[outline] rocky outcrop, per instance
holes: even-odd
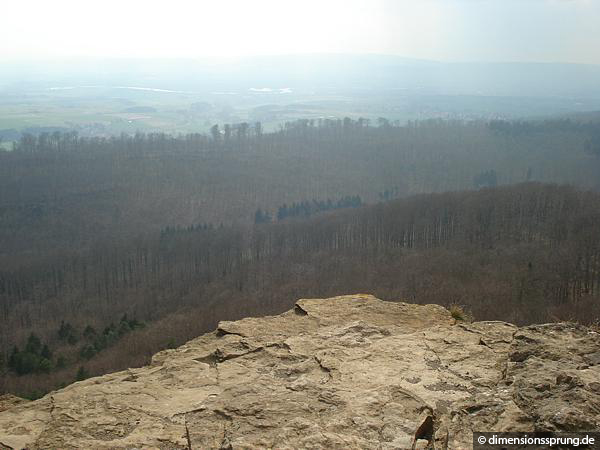
[[[519,328],[504,322],[458,323],[442,306],[384,302],[366,294],[322,299],[304,299],[297,302],[295,309],[278,316],[246,319],[235,322],[221,322],[217,330],[191,341],[177,349],[155,354],[151,365],[82,381],[32,402],[16,404],[0,413],[0,448],[55,449],[86,448],[203,449],[328,448],[351,449],[472,448],[472,431],[597,430],[600,425],[600,334],[579,325],[560,323]]]
[[[10,408],[19,404],[25,403],[27,401],[26,400],[15,396],[10,394],[2,394],[4,395],[0,395],[0,412]]]

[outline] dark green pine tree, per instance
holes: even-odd
[[[30,353],[34,355],[40,355],[40,351],[42,350],[42,345],[41,341],[37,335],[36,335],[32,332],[29,337],[26,346],[25,351],[26,353]]]
[[[9,369],[14,370],[17,368],[19,359],[20,352],[17,346],[14,346],[10,354],[8,361],[8,365]]]
[[[41,357],[47,359],[47,360],[51,360],[52,358],[52,353],[47,344],[44,344],[40,354]]]
[[[262,208],[258,208],[255,213],[255,216],[254,223],[257,224],[263,223],[263,213],[261,209]]]
[[[76,374],[76,381],[80,381],[84,380],[89,377],[88,373],[84,367],[82,366],[80,366]]]

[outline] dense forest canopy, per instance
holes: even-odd
[[[259,208],[275,217],[280,206],[297,202],[334,200],[347,196],[359,196],[365,203],[380,201],[380,192],[399,197],[420,193],[459,190],[529,181],[568,183],[596,190],[599,186],[599,124],[565,120],[535,123],[427,121],[396,126],[382,118],[376,125],[364,120],[326,120],[303,120],[286,124],[276,133],[263,133],[259,124],[214,126],[210,135],[195,134],[172,136],[164,134],[140,134],[106,138],[82,138],[73,133],[26,135],[17,142],[13,151],[0,152],[0,253],[11,256],[11,266],[19,262],[14,256],[48,251],[54,244],[56,250],[87,247],[104,239],[128,238],[156,232],[166,227],[206,223],[230,225],[252,223]]]
[[[12,148],[0,154],[0,390],[33,396],[78,378],[143,363],[157,350],[176,345],[214,327],[219,320],[282,312],[300,297],[322,297],[351,292],[372,292],[382,298],[426,303],[461,304],[477,318],[507,320],[521,324],[567,318],[590,324],[599,319],[600,243],[596,227],[600,220],[600,180],[599,123],[592,121],[560,120],[541,122],[425,121],[400,125],[384,119],[377,121],[343,119],[290,122],[275,132],[265,132],[259,123],[214,126],[209,134],[141,134],[104,138],[81,137],[72,132],[23,136]]]

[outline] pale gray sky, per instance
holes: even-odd
[[[3,3],[0,31],[0,60],[87,57],[228,57],[258,55],[325,52],[332,53],[378,53],[447,61],[526,61],[600,63],[600,0],[214,0],[51,0],[9,0]]]

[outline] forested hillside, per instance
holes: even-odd
[[[84,139],[71,132],[23,136],[12,151],[0,151],[0,267],[12,267],[66,252],[76,252],[111,241],[155,234],[168,227],[208,224],[229,226],[254,223],[258,208],[276,219],[279,207],[306,202],[334,202],[345,197],[359,196],[366,203],[421,193],[460,190],[530,181],[569,183],[596,190],[600,185],[600,125],[568,121],[508,123],[425,121],[398,127],[383,118],[373,125],[366,120],[323,120],[316,121],[302,120],[288,124],[275,133],[263,133],[260,123],[214,126],[210,135],[171,136],[159,134]]]
[[[201,226],[173,228],[127,240],[114,239],[79,251],[66,251],[19,266],[4,268],[0,274],[0,324],[3,361],[3,390],[33,395],[74,379],[147,362],[150,355],[160,349],[175,345],[213,328],[219,320],[275,313],[288,309],[298,297],[329,296],[347,292],[371,292],[384,299],[403,299],[419,303],[460,304],[478,319],[503,319],[521,324],[561,319],[592,323],[599,319],[600,239],[597,232],[600,219],[600,193],[538,182],[468,191],[418,195],[360,207],[325,211],[307,218],[292,218],[254,225]]]

